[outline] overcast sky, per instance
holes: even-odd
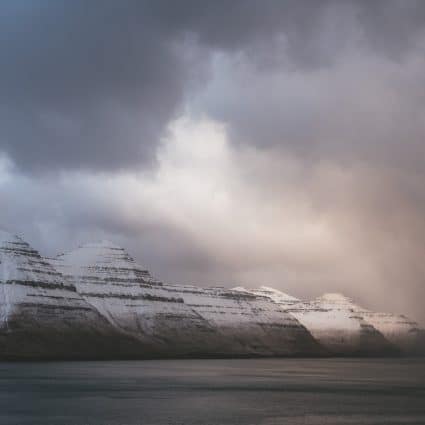
[[[3,0],[0,5],[0,227],[21,235],[44,254],[53,255],[92,240],[109,239],[123,246],[158,278],[168,282],[250,287],[269,285],[306,299],[328,292],[342,292],[367,307],[407,314],[425,324],[425,46],[425,1],[234,0],[230,1]]]

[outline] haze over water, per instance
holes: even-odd
[[[190,360],[102,362],[0,363],[0,423],[11,425],[250,425],[295,425],[396,424],[423,425],[425,421],[425,359],[257,359],[253,360]]]

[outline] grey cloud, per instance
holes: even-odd
[[[413,44],[416,35],[423,25],[424,2],[302,1],[218,1],[212,2],[186,1],[175,2],[165,1],[43,1],[2,2],[0,13],[0,148],[10,156],[22,170],[43,172],[50,169],[81,168],[100,170],[114,170],[141,166],[153,160],[159,138],[168,122],[178,114],[184,100],[191,96],[191,79],[205,79],[205,65],[210,61],[210,53],[218,50],[229,53],[242,51],[259,66],[285,66],[293,69],[329,66],[361,32],[366,43],[375,46],[378,52],[391,54]],[[197,56],[195,45],[201,46],[204,53]]]
[[[129,189],[120,184],[121,196],[116,193],[117,183],[108,184],[108,176],[98,174],[95,178],[83,173],[64,174],[55,180],[42,176],[36,179],[16,174],[16,170],[8,170],[6,179],[2,181],[0,166],[0,195],[2,202],[2,212],[0,216],[0,228],[20,235],[44,255],[51,256],[70,250],[84,243],[107,239],[122,246],[156,277],[166,281],[183,283],[211,273],[210,279],[205,279],[205,283],[214,279],[214,272],[219,266],[199,244],[195,238],[175,225],[155,215],[147,206],[134,210],[134,204],[130,210],[122,202],[125,197],[122,192]]]
[[[52,1],[28,2],[2,2],[0,17],[0,65],[1,69],[0,88],[0,145],[21,168],[42,171],[51,168],[88,168],[112,170],[145,163],[152,160],[157,140],[164,126],[173,115],[183,95],[186,74],[178,53],[166,28],[153,25],[144,2],[86,2],[77,0],[72,2]]]
[[[423,35],[425,22],[425,4],[420,0],[414,0],[405,2],[396,0],[382,0],[372,1],[363,0],[358,12],[358,18],[362,25],[368,43],[377,51],[384,51],[395,60],[400,60],[404,57],[405,52],[412,48],[424,48],[418,44],[418,36]],[[419,37],[420,42],[422,42],[421,38]]]
[[[227,124],[229,136],[233,142],[243,146],[249,144],[260,148],[275,149],[298,156],[301,160],[329,160],[347,163],[354,161],[364,161],[390,164],[396,166],[414,168],[421,171],[425,148],[422,142],[424,133],[423,120],[425,113],[425,62],[421,54],[413,53],[401,65],[388,59],[378,58],[369,52],[352,51],[352,56],[348,56],[337,65],[313,72],[300,70],[295,73],[283,69],[258,71],[249,62],[224,57],[217,61],[215,77],[210,85],[198,99],[195,108],[207,111],[212,117]]]
[[[376,54],[399,58],[408,49],[416,46],[416,36],[424,30],[425,14],[425,4],[420,0],[405,2],[394,0],[377,0],[372,2],[367,0],[302,0],[272,0],[261,2],[255,0],[202,2],[192,0],[181,2],[170,2],[166,0],[160,0],[152,3],[152,11],[157,20],[180,32],[192,32],[202,45],[227,51],[252,50],[261,56],[265,50],[269,50],[276,38],[285,40],[284,48],[289,56],[289,60],[299,67],[314,67],[333,62],[349,43],[356,42],[363,43],[374,49]],[[272,55],[281,54],[282,44],[277,50],[272,50]]]

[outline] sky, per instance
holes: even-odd
[[[425,1],[234,0],[230,1],[58,0],[3,0],[0,9],[0,228],[21,235],[43,254],[51,256],[90,241],[108,239],[124,247],[157,278],[170,283],[255,287],[266,284],[307,300],[326,292],[342,292],[368,308],[407,314],[425,326],[425,31]]]

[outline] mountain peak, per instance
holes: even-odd
[[[104,276],[109,274],[117,279],[125,279],[134,284],[140,280],[158,283],[150,274],[148,271],[136,263],[134,259],[129,255],[125,249],[107,240],[103,240],[96,242],[92,242],[84,244],[72,251],[57,256],[53,263],[66,275],[80,276]]]
[[[66,260],[67,263],[71,266],[84,267],[95,264],[104,263],[108,263],[108,264],[120,262],[126,262],[124,263],[133,262],[133,259],[128,255],[124,249],[113,243],[106,240],[101,241],[87,243],[80,246],[76,249],[66,253],[58,255],[58,259]]]

